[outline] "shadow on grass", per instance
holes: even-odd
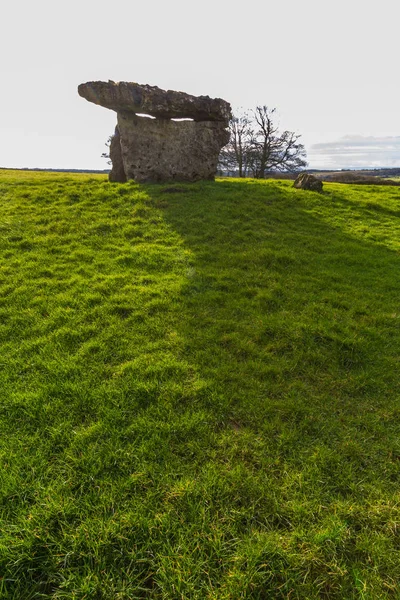
[[[345,192],[340,184],[331,185],[327,184],[323,193],[329,196],[333,196],[336,202],[344,209],[349,208],[360,214],[365,214],[367,217],[376,213],[381,213],[390,217],[396,217],[400,216],[400,209],[397,207],[400,199],[400,190],[396,188],[390,188],[383,186],[366,186],[346,185],[346,190]],[[392,207],[387,205],[392,203]]]
[[[78,224],[80,254],[63,253],[57,268],[76,273],[72,283],[61,281],[64,304],[52,308],[53,288],[49,287],[42,314],[53,318],[38,340],[29,337],[36,324],[31,287],[26,292],[25,322],[18,315],[11,335],[24,341],[19,362],[9,372],[9,391],[19,384],[21,394],[4,405],[5,418],[14,428],[14,438],[4,451],[9,477],[4,487],[2,509],[10,525],[5,532],[7,550],[1,560],[9,597],[178,598],[357,598],[354,574],[372,590],[372,597],[383,597],[398,568],[391,559],[396,549],[396,496],[399,486],[397,381],[398,319],[398,254],[346,231],[334,219],[350,207],[344,194],[317,195],[291,189],[291,184],[248,180],[173,186],[115,186],[101,184],[79,213],[76,198],[66,198],[67,220]],[[3,308],[12,289],[4,290]]]
[[[392,345],[387,342],[396,325],[397,297],[399,286],[398,254],[373,242],[359,239],[309,212],[309,206],[319,203],[325,211],[334,213],[353,206],[359,210],[371,211],[337,191],[324,195],[300,192],[280,182],[220,182],[194,185],[193,191],[201,187],[202,195],[187,190],[186,195],[163,194],[169,206],[163,212],[166,222],[178,233],[193,255],[187,271],[187,283],[181,294],[181,331],[185,335],[187,351],[214,381],[227,402],[238,401],[242,406],[241,413],[253,414],[252,421],[258,423],[263,404],[260,395],[281,397],[290,393],[292,387],[311,386],[318,399],[321,395],[352,399],[348,409],[355,410],[354,399],[379,401],[380,395],[386,397],[395,381]],[[149,187],[148,191],[156,205],[162,188]],[[382,365],[387,358],[387,371],[382,374]],[[382,376],[376,381],[377,370]]]

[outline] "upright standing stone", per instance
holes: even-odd
[[[78,93],[89,101],[116,111],[118,121],[116,131],[110,147],[110,155],[113,165],[109,180],[122,182],[131,179],[141,182],[191,181],[203,179],[214,179],[220,150],[230,140],[228,127],[231,116],[231,106],[223,99],[212,99],[207,96],[196,97],[182,92],[166,91],[154,86],[123,82],[117,83],[110,82],[89,82],[78,86]],[[172,119],[185,119],[178,122]],[[137,116],[145,114],[150,116]]]

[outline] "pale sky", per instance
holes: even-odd
[[[367,3],[363,0],[289,0],[285,1],[249,0],[240,4],[230,0],[204,0],[198,3],[187,0],[112,0],[71,0],[65,3],[47,0],[10,0],[2,5],[0,44],[2,71],[0,101],[0,167],[78,168],[103,169],[108,167],[101,155],[106,149],[104,143],[115,128],[116,113],[91,104],[78,96],[77,85],[93,80],[133,81],[228,100],[236,110],[240,107],[250,109],[263,104],[277,108],[281,128],[301,133],[311,168],[343,168],[365,166],[400,166],[400,112],[398,72],[399,48],[399,11],[394,0]]]

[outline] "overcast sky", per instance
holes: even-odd
[[[112,0],[71,0],[66,3],[47,0],[11,0],[2,6],[0,45],[2,68],[0,103],[0,167],[83,168],[102,169],[108,167],[101,157],[106,139],[114,130],[116,118],[115,112],[91,104],[77,95],[78,83],[94,80],[132,81],[228,100],[235,110],[265,104],[278,109],[280,127],[301,133],[311,168],[341,168],[367,166],[400,166],[400,125],[398,63],[399,37],[396,3],[391,0],[367,3],[363,0],[305,0],[247,1],[238,5],[231,0],[204,0],[198,3],[187,0]]]

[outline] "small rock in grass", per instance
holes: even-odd
[[[321,180],[310,174],[306,173],[301,173],[296,178],[293,185],[295,188],[320,192],[321,192],[323,188],[323,184]]]

